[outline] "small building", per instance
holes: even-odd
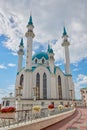
[[[83,88],[80,90],[82,98],[82,101],[86,107],[87,105],[87,87],[86,87],[84,88]]]
[[[2,98],[2,102],[1,107],[2,107],[15,106],[15,99],[12,95],[12,93],[10,93],[9,96],[6,96]]]

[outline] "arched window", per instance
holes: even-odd
[[[10,101],[6,101],[6,106],[9,106],[10,105]]]
[[[43,58],[42,60],[42,64],[44,64],[45,60]]]
[[[35,63],[37,63],[37,59],[35,59]]]
[[[43,99],[47,99],[47,77],[45,72],[43,75]]]
[[[40,74],[38,72],[36,75],[36,99],[40,99]]]
[[[23,73],[20,77],[20,85],[23,86],[23,82],[24,78]]]
[[[61,78],[59,74],[58,79],[58,86],[59,98],[61,101],[62,97],[62,89],[61,82]]]

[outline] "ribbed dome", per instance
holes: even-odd
[[[47,61],[49,59],[48,54],[45,52],[41,52],[36,54],[32,57],[32,60],[36,59],[34,58],[41,59],[44,57]]]

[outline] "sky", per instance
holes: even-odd
[[[17,53],[21,38],[23,37],[24,41],[24,46],[25,54],[23,58],[23,66],[25,66],[26,44],[25,31],[26,33],[27,29],[26,26],[29,20],[30,12],[32,12],[32,16],[33,20],[35,37],[33,43],[33,54],[34,54],[40,51],[46,51],[48,44],[49,43],[50,43],[54,51],[55,55],[55,64],[58,65],[64,72],[64,48],[61,46],[62,42],[63,27],[65,26],[69,37],[68,39],[70,43],[69,49],[70,55],[70,61],[71,73],[73,78],[75,90],[75,95],[76,99],[80,99],[81,97],[80,93],[80,89],[84,87],[87,87],[87,19],[86,15],[87,9],[87,0],[48,0],[50,1],[44,0],[0,0],[0,101],[3,96],[7,96],[10,92],[14,92],[14,88],[16,79],[17,70],[18,58]]]

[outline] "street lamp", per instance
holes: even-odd
[[[33,90],[33,100],[36,101],[36,87],[34,87]]]
[[[73,103],[73,90],[72,89],[68,90],[70,91],[71,99]]]

